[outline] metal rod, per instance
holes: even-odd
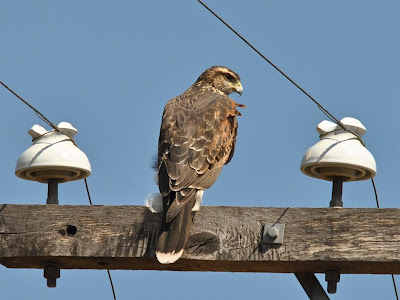
[[[296,277],[302,286],[304,290],[308,296],[310,300],[328,300],[330,299],[319,282],[314,273],[294,273]]]
[[[330,202],[330,207],[338,207],[342,208],[343,207],[342,194],[343,183],[345,179],[345,177],[339,176],[334,176],[333,179],[332,198],[332,199]]]
[[[48,196],[46,204],[59,204],[58,199],[58,184],[59,180],[57,179],[49,179],[48,182]]]

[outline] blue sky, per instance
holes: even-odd
[[[3,1],[0,11],[0,78],[55,123],[67,120],[79,130],[75,140],[91,161],[93,174],[88,178],[94,204],[109,205],[142,205],[148,194],[157,191],[150,166],[156,148],[163,107],[169,99],[181,93],[193,83],[204,69],[214,65],[226,65],[241,75],[244,92],[238,102],[248,105],[240,119],[237,146],[233,160],[224,170],[217,182],[204,196],[204,205],[287,207],[327,207],[331,196],[331,183],[304,176],[299,169],[301,159],[306,150],[319,139],[315,126],[326,118],[314,104],[235,36],[196,1],[22,1]],[[400,166],[399,145],[396,134],[400,129],[398,120],[400,89],[399,1],[253,1],[222,0],[205,2],[312,95],[339,119],[347,116],[359,119],[368,130],[363,139],[377,161],[378,173],[375,179],[382,207],[399,207],[399,193],[396,167]],[[308,299],[293,274],[186,273],[145,271],[112,271],[118,299],[148,298],[153,299],[160,297],[183,299],[190,293],[193,299],[237,299],[261,297],[271,299]],[[1,203],[44,204],[47,196],[47,186],[22,180],[14,175],[15,164],[19,156],[31,143],[27,130],[34,124],[45,126],[31,111],[1,87],[0,94],[2,113],[0,126],[8,131],[3,137],[3,146],[0,150],[0,178],[3,188]],[[41,270],[13,270],[0,266],[0,289],[4,299],[112,299],[106,271],[62,270],[56,289],[47,288]],[[395,299],[390,275],[343,275],[336,294],[330,299]],[[375,207],[375,198],[370,181],[345,183],[343,197],[344,207]],[[60,204],[88,205],[83,181],[62,184],[59,188]],[[323,275],[317,275],[324,285]]]

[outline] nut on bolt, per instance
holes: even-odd
[[[47,286],[51,288],[57,287],[56,286],[56,282],[57,278],[60,278],[60,270],[57,265],[58,264],[51,262],[49,262],[45,264],[44,273],[44,278],[48,279],[47,280]]]
[[[337,284],[340,280],[340,273],[338,269],[329,269],[331,270],[327,270],[325,274],[325,279],[327,282],[327,289],[328,293],[332,294],[336,293],[337,289]]]

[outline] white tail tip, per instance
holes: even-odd
[[[158,261],[162,264],[170,264],[175,262],[181,257],[183,253],[183,249],[176,253],[175,252],[169,253],[156,252],[156,256]]]
[[[145,206],[153,213],[157,213],[162,212],[163,208],[163,199],[161,194],[159,193],[151,193],[145,201]]]

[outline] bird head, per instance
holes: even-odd
[[[230,69],[226,67],[220,66],[213,66],[202,73],[196,82],[202,81],[206,82],[211,85],[218,90],[228,95],[234,92],[236,92],[241,95],[243,91],[243,88],[240,79],[239,75]]]

